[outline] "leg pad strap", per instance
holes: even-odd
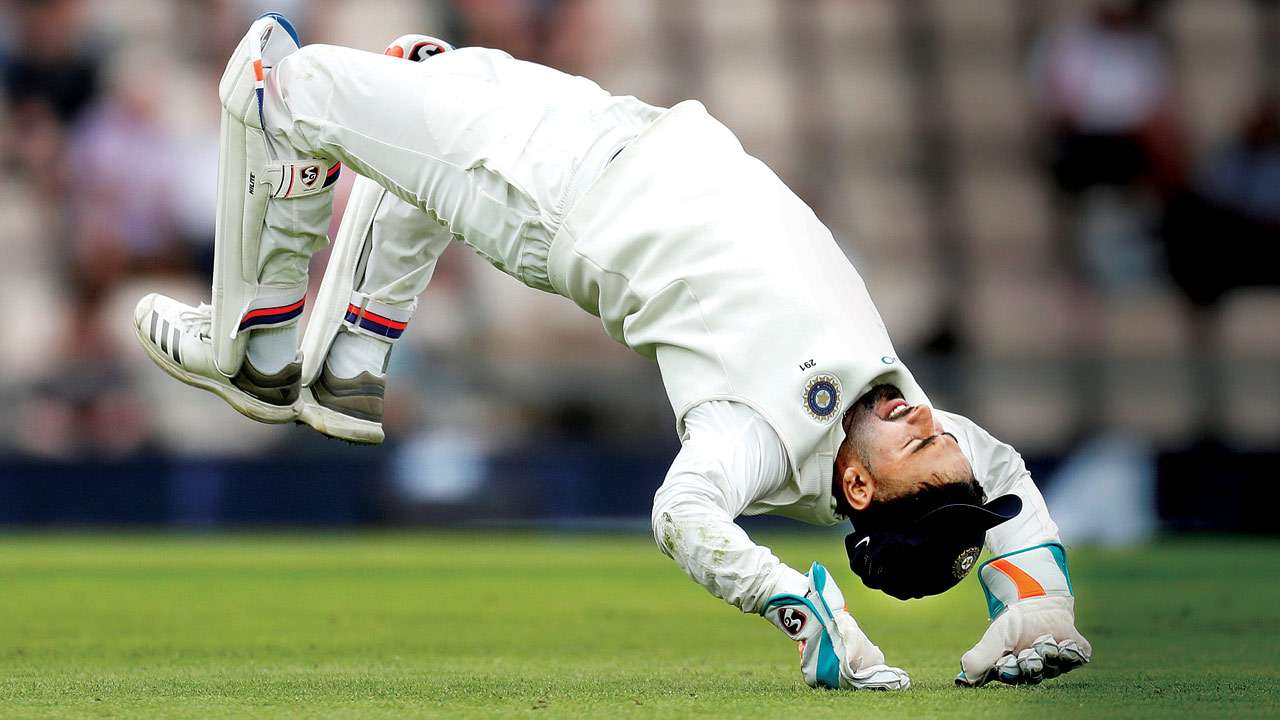
[[[319,160],[306,160],[304,161],[273,163],[264,168],[264,174],[272,190],[271,197],[278,199],[298,198],[318,194],[334,184],[340,175],[341,163],[332,164]]]
[[[352,293],[345,314],[344,321],[348,327],[357,332],[373,335],[392,343],[402,335],[413,313],[413,309],[397,308],[374,301],[357,291]]]

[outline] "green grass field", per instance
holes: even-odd
[[[977,639],[986,624],[980,590],[972,577],[943,597],[903,604],[859,587],[844,563],[838,536],[804,534],[766,538],[784,559],[799,567],[816,558],[826,562],[846,591],[851,610],[892,661],[910,670],[915,687],[903,693],[813,692],[800,681],[795,647],[761,619],[740,614],[695,586],[642,535],[419,534],[415,535],[9,535],[0,545],[0,717],[309,717],[897,718],[1090,717],[1275,717],[1280,711],[1280,542],[1184,540],[1133,551],[1072,551],[1080,625],[1095,647],[1094,664],[1038,687],[953,688],[959,655]]]

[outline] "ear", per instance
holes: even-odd
[[[873,498],[875,490],[875,479],[859,465],[855,463],[851,463],[844,468],[840,481],[840,488],[848,505],[855,510],[859,511],[864,510],[869,506]]]

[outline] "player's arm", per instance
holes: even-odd
[[[986,596],[990,625],[979,642],[961,657],[962,672],[957,678],[958,685],[975,686],[994,680],[1012,684],[1034,684],[1072,670],[1088,662],[1093,651],[1089,642],[1075,627],[1074,592],[1070,579],[1065,549],[1043,499],[1019,453],[968,420],[960,418],[963,432],[959,433],[970,446],[976,473],[989,497],[1016,493],[1023,501],[1023,509],[1019,516],[988,531],[986,545],[994,556],[979,568],[980,582]]]
[[[802,673],[810,686],[858,688],[897,689],[910,685],[905,672],[885,666],[883,654],[866,636],[845,608],[841,593],[822,566],[815,563],[805,575],[781,562],[769,548],[755,544],[733,520],[757,498],[770,494],[787,481],[789,470],[784,446],[774,431],[759,415],[742,404],[709,401],[688,412],[685,423],[687,431],[680,451],[655,499],[652,515],[653,534],[661,550],[676,561],[686,574],[716,596],[747,613],[762,614],[792,639],[802,641]]]

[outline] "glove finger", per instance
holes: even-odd
[[[1050,635],[1042,635],[1034,641],[1032,647],[1043,660],[1043,679],[1051,679],[1066,671],[1061,666],[1061,658],[1060,647],[1056,640]]]
[[[884,654],[878,646],[868,641],[869,647],[865,647],[856,657],[859,667],[868,668],[877,665],[885,665],[885,658]]]
[[[1090,642],[1072,626],[1066,634],[1065,641],[1069,641],[1074,644],[1086,663],[1092,658],[1092,648]]]
[[[886,660],[880,648],[871,641],[861,629],[851,615],[844,611],[837,611],[834,618],[836,633],[843,646],[843,658],[848,667],[850,672],[875,665],[884,665]]]
[[[1058,665],[1060,672],[1068,672],[1089,662],[1089,656],[1083,652],[1075,641],[1071,640],[1066,640],[1059,644],[1059,656]]]
[[[1021,668],[1019,667],[1017,654],[1009,653],[1001,658],[995,665],[994,670],[995,679],[1003,683],[1013,685],[1021,684],[1022,676]]]
[[[1027,648],[1017,654],[1017,666],[1020,672],[1022,683],[1034,685],[1040,683],[1044,678],[1044,659],[1032,648]]]
[[[996,671],[994,667],[989,668],[987,672],[978,677],[969,677],[963,670],[955,677],[955,685],[959,687],[981,687],[994,679]]]
[[[910,687],[910,679],[907,673],[901,669],[881,664],[870,666],[845,678],[845,686],[852,689],[873,690],[903,690]]]

